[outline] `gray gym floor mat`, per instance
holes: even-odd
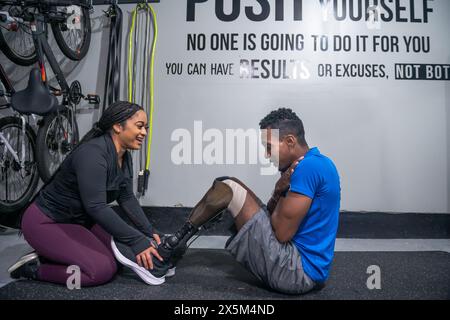
[[[450,299],[450,254],[442,252],[337,252],[335,258],[329,281],[322,290],[299,296],[284,295],[268,289],[233,259],[225,250],[207,249],[189,249],[177,269],[175,277],[167,279],[162,286],[147,286],[129,270],[123,270],[109,283],[101,286],[71,291],[64,286],[32,281],[19,281],[11,283],[0,289],[0,299],[72,299],[96,299],[155,300],[162,299],[166,300],[187,299],[205,300],[216,299],[220,300],[271,299],[294,299],[305,300],[316,299],[327,300],[354,299],[358,300],[399,299]],[[370,275],[366,272],[370,265],[380,266],[381,275],[381,289],[367,289],[367,281]]]

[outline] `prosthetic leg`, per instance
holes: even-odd
[[[215,179],[212,186],[205,195],[195,207],[190,214],[188,219],[184,225],[174,234],[163,238],[161,243],[158,248],[158,251],[165,261],[169,260],[171,264],[175,265],[187,249],[186,243],[204,224],[220,215],[225,209],[229,209],[234,217],[238,214],[244,204],[247,191],[238,179],[227,177],[221,177]]]
[[[153,269],[148,270],[138,265],[136,259],[134,252],[129,247],[122,244],[111,239],[111,246],[115,256],[119,262],[133,270],[144,282],[154,285],[158,285],[164,282],[166,277],[171,276],[175,274],[175,265],[183,255],[187,248],[186,243],[194,234],[198,232],[203,225],[220,216],[225,209],[229,210],[234,218],[241,212],[248,194],[256,200],[258,204],[262,205],[261,201],[254,195],[252,191],[236,178],[228,177],[221,177],[215,179],[212,186],[194,208],[191,212],[186,222],[175,234],[161,237],[161,242],[159,245],[151,238],[152,244],[158,251],[163,260],[153,259]]]

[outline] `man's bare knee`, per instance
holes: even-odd
[[[253,211],[258,211],[262,204],[258,197],[242,182],[238,179],[233,177],[223,177],[220,181],[226,184],[231,188],[233,192],[233,196],[232,200],[229,205],[228,208],[234,218],[243,212],[248,213],[246,212]]]
[[[242,214],[246,216],[252,216],[258,212],[261,208],[262,206],[249,194],[247,194],[246,200],[243,207],[242,208],[240,213],[238,214]]]
[[[249,187],[246,186],[242,181],[235,177],[221,177],[227,179],[232,180],[239,184],[244,188],[245,188],[250,195],[257,204],[258,204],[261,208],[264,204]]]
[[[244,224],[252,218],[256,213],[260,211],[261,207],[249,193],[247,193],[246,201],[245,201],[244,205],[238,214],[234,217],[235,219],[235,224],[238,230],[240,230]]]

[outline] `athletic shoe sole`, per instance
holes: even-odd
[[[148,270],[143,267],[140,266],[136,263],[130,260],[124,256],[122,254],[118,249],[113,239],[111,239],[111,246],[115,256],[118,260],[121,263],[126,266],[130,268],[146,283],[152,285],[159,285],[165,282],[165,276],[163,276],[159,278],[152,275]]]
[[[166,272],[165,277],[171,277],[175,275],[176,267],[171,267],[173,268],[168,269],[167,274]]]
[[[11,274],[11,273],[19,268],[30,261],[37,259],[38,259],[38,255],[34,252],[32,252],[22,257],[14,264],[9,268],[8,269],[8,273]]]

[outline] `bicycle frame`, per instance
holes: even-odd
[[[46,73],[44,57],[46,57],[49,64],[54,73],[58,83],[60,85],[62,94],[64,98],[69,94],[69,86],[57,61],[51,49],[45,36],[45,32],[44,28],[45,24],[45,17],[41,14],[35,14],[34,19],[31,23],[31,27],[33,39],[37,52],[39,68],[40,68],[43,82],[47,84],[47,80]]]
[[[62,105],[66,106],[69,105],[68,109],[71,114],[70,117],[72,129],[75,125],[76,105],[70,102],[69,96],[70,88],[62,71],[45,36],[45,32],[44,28],[46,23],[44,14],[39,13],[33,14],[33,19],[30,23],[33,39],[37,54],[39,67],[44,84],[48,87],[47,74],[45,64],[45,58],[46,58],[52,70],[61,89],[61,93],[63,98]]]
[[[8,94],[14,94],[15,92],[14,88],[11,82],[6,74],[2,65],[0,63],[0,79],[4,86]]]
[[[5,154],[7,150],[11,153],[16,162],[20,164],[21,169],[24,170],[25,166],[25,148],[24,139],[26,132],[26,121],[24,116],[20,115],[22,126],[21,135],[22,133],[21,145],[22,151],[20,160],[17,153],[11,145],[6,137],[0,131],[0,141],[4,142],[5,148],[2,153]],[[15,90],[4,69],[0,63],[0,79],[5,88],[7,94],[11,95],[15,93]]]
[[[24,17],[23,19],[30,22],[31,31],[38,59],[38,63],[41,73],[43,82],[47,85],[47,75],[45,67],[45,58],[46,58],[55,76],[60,87],[64,99],[66,99],[68,94],[69,94],[70,88],[47,40],[45,27],[51,14],[44,9],[45,13],[41,12],[41,9],[49,5],[56,6],[58,5],[65,6],[76,4],[81,6],[90,7],[85,1],[64,1],[59,0],[55,1],[47,1],[43,0],[39,1],[24,1],[26,2],[6,0],[7,1],[1,1],[0,5],[23,5],[26,18]],[[34,8],[32,7],[38,8],[38,11],[33,13],[27,12],[27,8]],[[61,19],[57,15],[53,14],[51,19]],[[5,17],[9,17],[9,13],[4,12]],[[67,101],[63,101],[63,104],[67,104]]]
[[[86,97],[82,95],[81,90],[78,92],[69,85],[49,44],[46,35],[46,26],[49,21],[57,21],[66,19],[63,13],[62,15],[57,11],[53,11],[52,6],[60,6],[77,5],[91,7],[83,1],[64,1],[59,0],[53,1],[44,0],[38,1],[12,2],[7,0],[1,3],[21,5],[22,10],[18,18],[28,22],[30,27],[32,37],[36,52],[38,66],[41,74],[41,78],[45,86],[56,95],[62,95],[62,101],[56,111],[58,115],[56,119],[57,123],[53,128],[64,128],[66,127],[59,116],[59,114],[63,107],[70,125],[72,129],[77,127],[76,122],[77,105],[79,100],[74,100],[72,91],[79,93],[80,96],[91,103],[99,103],[98,96],[88,94]],[[49,86],[45,62],[47,61],[59,85],[58,89]],[[78,143],[78,136],[71,142]],[[29,10],[37,7],[36,11]],[[64,129],[64,134],[66,137],[66,129]],[[5,80],[8,80],[5,74]]]
[[[0,0],[0,10],[3,4],[18,5],[22,10],[18,12],[12,12],[10,17],[8,12],[0,11],[1,18],[6,21],[13,19],[19,23],[26,21],[29,25],[36,52],[37,62],[42,82],[49,91],[56,96],[63,96],[55,113],[48,115],[52,118],[42,118],[38,123],[39,127],[35,150],[39,162],[38,167],[41,177],[46,176],[47,172],[41,170],[42,164],[47,165],[47,159],[39,159],[39,155],[43,155],[44,151],[53,152],[58,156],[55,163],[60,163],[60,159],[77,143],[79,138],[76,120],[77,105],[80,101],[76,99],[77,94],[90,103],[99,103],[97,95],[82,96],[81,90],[77,91],[81,86],[74,83],[70,87],[46,37],[47,24],[52,21],[65,21],[68,16],[52,8],[55,6],[61,6],[76,5],[77,1],[16,1],[18,2]],[[13,134],[15,138],[9,137],[9,132],[0,132],[0,163],[6,154],[15,163],[17,169],[20,169],[23,174],[27,173],[28,163],[25,156],[26,148],[26,139],[28,134],[27,121],[24,115],[29,113],[22,114],[20,110],[16,110],[9,100],[10,105],[17,113],[15,122],[19,132]],[[0,76],[6,92],[15,99],[15,91],[4,70],[0,68]],[[55,89],[49,85],[46,69],[46,62],[52,70],[59,87]],[[39,146],[43,147],[42,151],[36,152]],[[20,92],[22,101],[24,96],[21,90]],[[63,139],[55,138],[62,135]],[[47,119],[52,119],[50,123]]]
[[[13,148],[6,137],[0,131],[0,140],[1,142],[2,140],[5,145],[5,149],[3,151],[4,155],[5,154],[7,150],[11,153],[15,161],[20,164],[21,169],[24,169],[25,165],[24,166],[25,156],[25,150],[24,139],[22,139],[21,147],[22,147],[21,159],[20,160],[17,154],[17,153]],[[24,137],[26,133],[25,134],[26,122],[24,116],[21,116],[22,126],[22,137]]]

